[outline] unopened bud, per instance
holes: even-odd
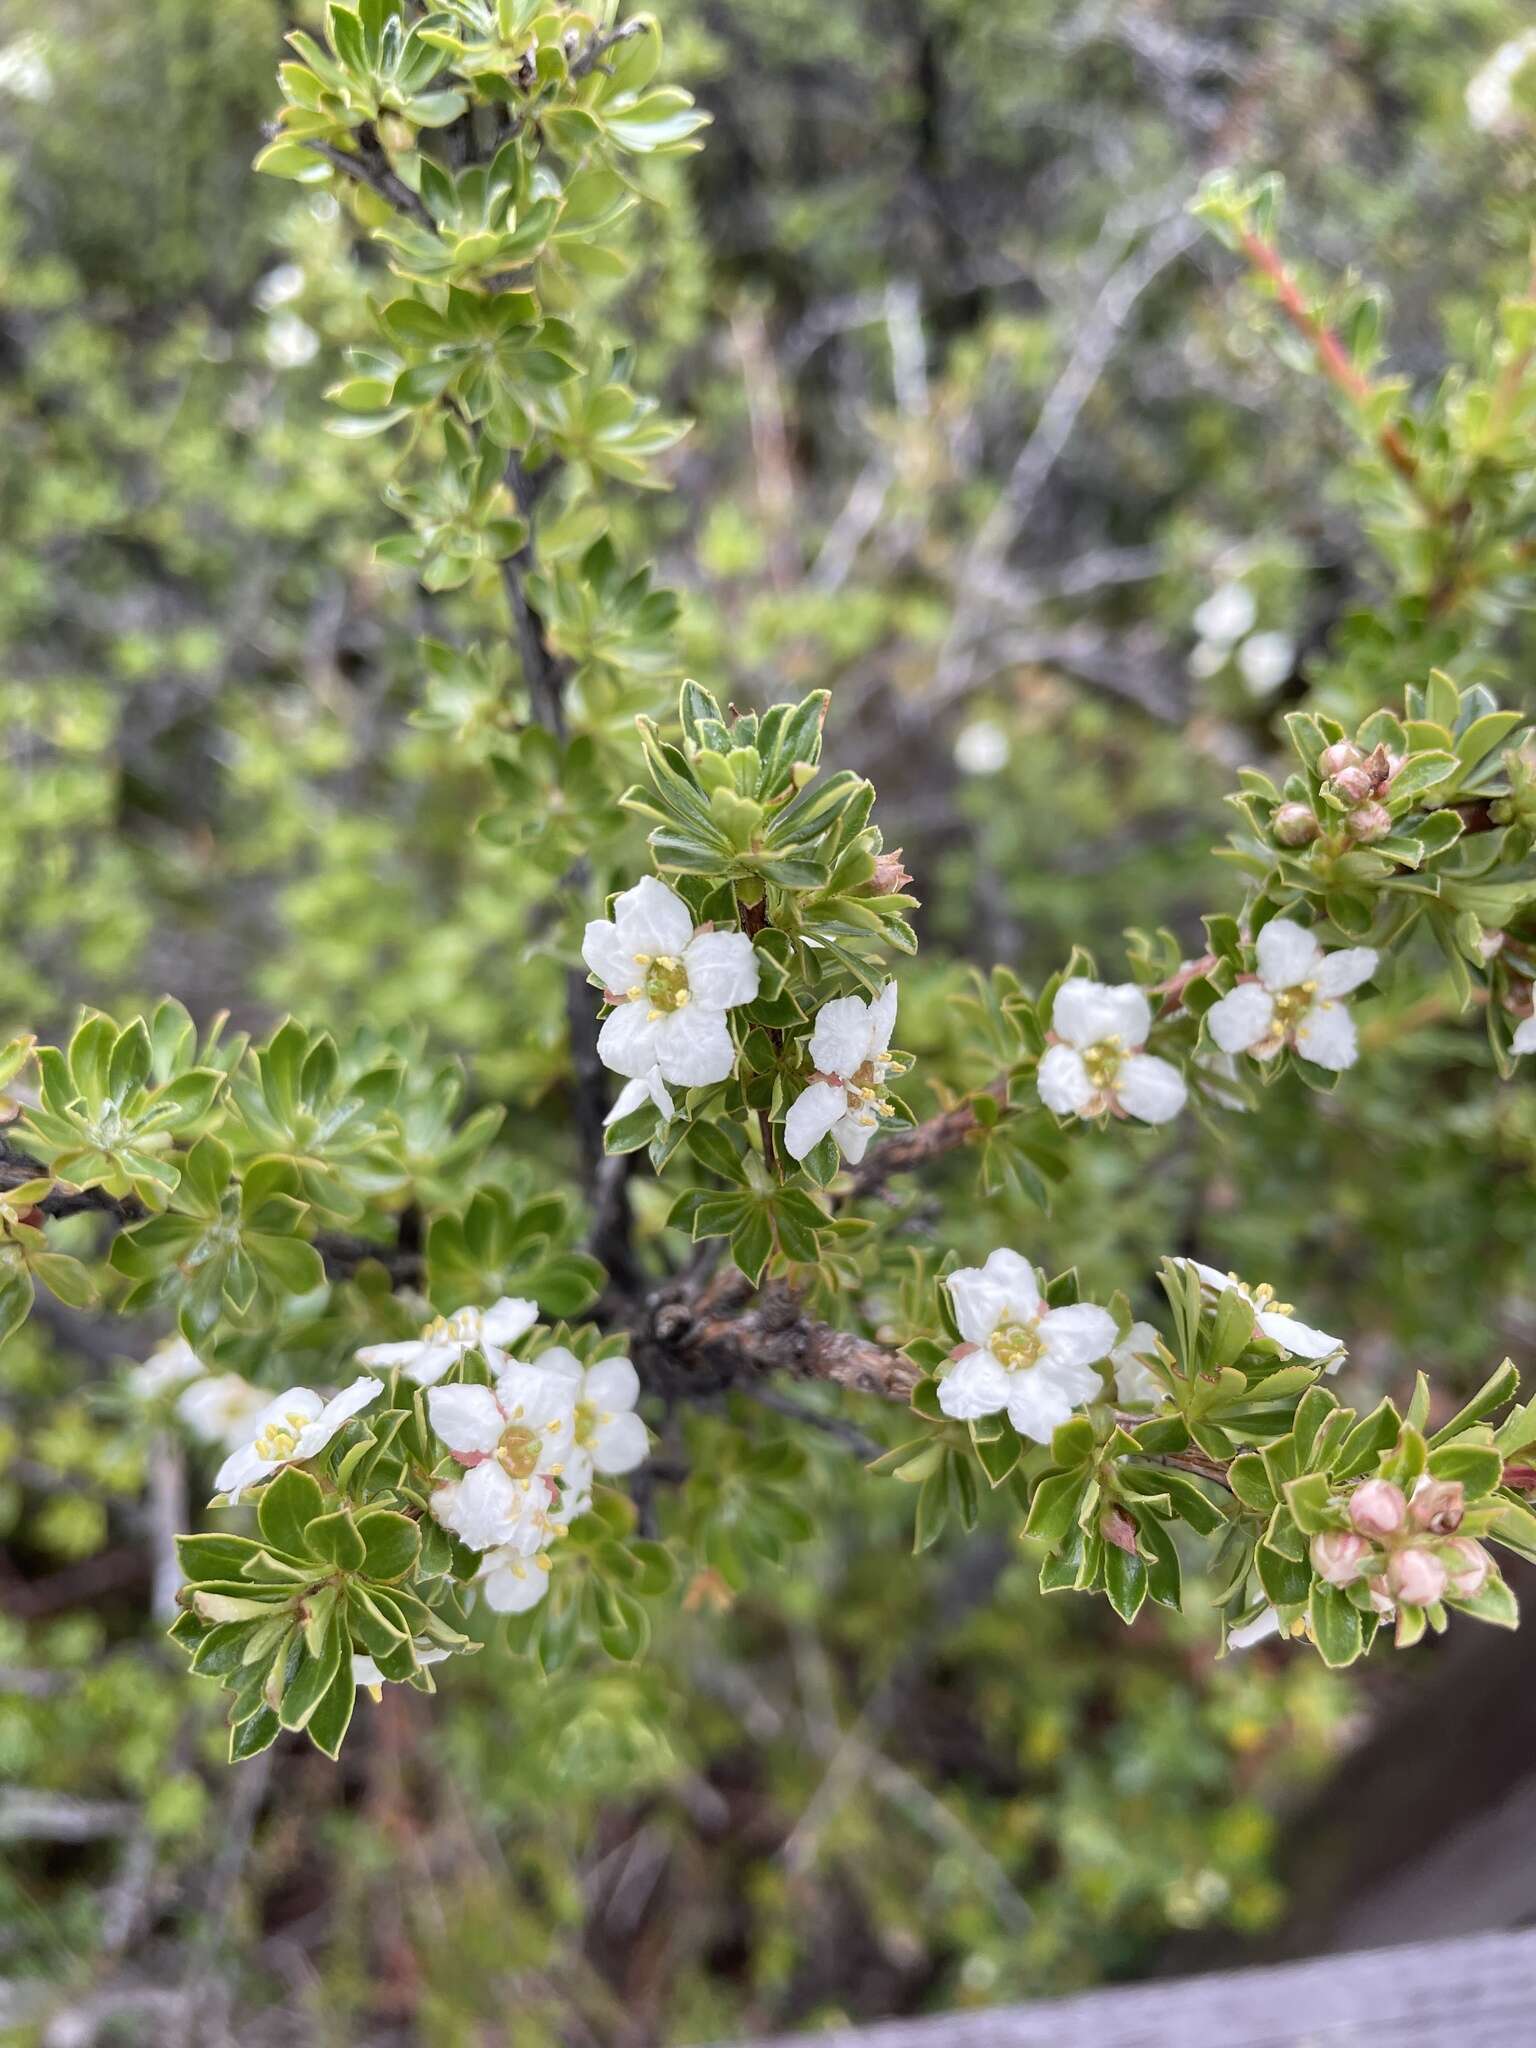
[[[1379,791],[1387,784],[1401,763],[1401,758],[1390,753],[1383,743],[1379,743],[1360,765],[1371,779],[1373,789]]]
[[[1137,1554],[1137,1532],[1135,1523],[1127,1512],[1119,1505],[1110,1505],[1100,1519],[1100,1532],[1104,1539],[1132,1556]]]
[[[1410,1518],[1417,1528],[1436,1535],[1451,1535],[1460,1526],[1466,1506],[1462,1482],[1435,1480],[1426,1475],[1419,1480],[1410,1502]]]
[[[1288,802],[1279,806],[1271,821],[1271,829],[1274,837],[1280,844],[1288,846],[1302,846],[1317,838],[1321,829],[1318,821],[1310,806],[1300,802]]]
[[[1352,741],[1340,741],[1329,746],[1320,755],[1317,766],[1318,774],[1324,779],[1336,778],[1345,770],[1359,767],[1364,759],[1362,752]]]
[[[1335,793],[1348,802],[1360,804],[1374,796],[1375,784],[1369,770],[1363,765],[1355,765],[1345,768],[1332,777],[1332,787]]]
[[[1355,1529],[1364,1536],[1376,1538],[1394,1535],[1404,1526],[1407,1514],[1407,1501],[1401,1489],[1388,1480],[1368,1480],[1356,1489],[1348,1504],[1349,1517]]]
[[[1411,1546],[1394,1554],[1387,1565],[1387,1583],[1392,1593],[1401,1604],[1412,1607],[1426,1607],[1439,1600],[1446,1591],[1449,1576],[1445,1566],[1431,1550]]]
[[[1345,817],[1345,829],[1351,838],[1361,843],[1370,843],[1385,837],[1391,832],[1393,821],[1387,809],[1379,803],[1369,802],[1360,805]]]
[[[1493,1572],[1493,1559],[1480,1543],[1468,1538],[1457,1538],[1443,1547],[1441,1555],[1449,1571],[1449,1590],[1456,1598],[1473,1599],[1483,1590]]]
[[[904,867],[901,857],[902,849],[898,848],[890,852],[882,853],[876,857],[874,874],[869,886],[869,893],[876,895],[892,894],[902,892],[911,884],[913,877]]]
[[[1366,1538],[1350,1530],[1327,1530],[1313,1537],[1310,1552],[1313,1568],[1327,1584],[1338,1587],[1346,1585],[1358,1578],[1371,1554],[1371,1546]]]

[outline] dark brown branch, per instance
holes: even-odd
[[[382,147],[366,127],[357,132],[358,152],[349,152],[330,144],[303,138],[302,145],[354,181],[363,184],[396,210],[405,213],[430,232],[436,233],[436,223],[424,203],[389,166]]]
[[[677,1296],[659,1298],[632,1334],[637,1367],[646,1384],[665,1394],[681,1396],[717,1393],[781,1372],[797,1378],[816,1379],[905,1404],[922,1375],[915,1364],[901,1354],[850,1332],[837,1330],[807,1315],[799,1298],[785,1286],[773,1285],[754,1295],[749,1282],[734,1272],[720,1285],[694,1301]]]
[[[649,25],[642,17],[627,21],[610,31],[596,35],[571,61],[568,73],[572,79],[582,78],[598,68],[608,69],[601,63],[609,50],[647,31]]]
[[[58,1182],[36,1207],[44,1217],[63,1218],[86,1213],[103,1213],[124,1225],[143,1220],[148,1212],[136,1196],[115,1197],[99,1187],[77,1189]],[[0,1136],[0,1194],[36,1179],[52,1179],[50,1171],[43,1163]]]

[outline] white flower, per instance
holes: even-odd
[[[1292,637],[1280,631],[1267,631],[1253,634],[1242,643],[1237,656],[1238,666],[1249,693],[1258,699],[1269,695],[1285,681],[1294,666],[1296,648]]]
[[[1150,1368],[1147,1361],[1159,1357],[1158,1333],[1151,1324],[1140,1321],[1132,1324],[1124,1337],[1109,1354],[1115,1373],[1116,1394],[1120,1401],[1134,1405],[1161,1402],[1167,1391],[1164,1384]]]
[[[1469,81],[1465,90],[1465,101],[1471,125],[1480,130],[1507,139],[1519,132],[1520,122],[1516,114],[1514,89],[1521,72],[1536,52],[1536,28],[1532,28],[1502,44]]]
[[[947,1283],[958,1327],[970,1347],[939,1382],[939,1404],[954,1419],[970,1420],[1005,1410],[1018,1432],[1044,1444],[1076,1408],[1102,1393],[1102,1381],[1092,1365],[1107,1355],[1117,1336],[1114,1319],[1105,1309],[1087,1303],[1048,1310],[1041,1298],[1033,1267],[1017,1253],[1003,1249],[993,1251],[981,1269],[963,1269],[948,1275]]]
[[[1344,1342],[1298,1321],[1290,1305],[1276,1300],[1274,1288],[1265,1282],[1250,1286],[1236,1277],[1195,1260],[1179,1260],[1195,1272],[1214,1301],[1218,1301],[1225,1290],[1233,1289],[1254,1308],[1255,1333],[1275,1342],[1287,1356],[1298,1356],[1312,1361],[1337,1357],[1329,1370],[1334,1372],[1343,1361]]]
[[[1517,1056],[1536,1051],[1536,1015],[1525,1019],[1516,1027],[1511,1043],[1511,1052]]]
[[[672,1112],[665,1083],[683,1087],[702,1086],[727,1079],[735,1066],[735,1049],[724,1013],[757,997],[760,971],[750,938],[739,930],[696,930],[684,900],[655,877],[648,876],[616,898],[614,919],[588,922],[583,939],[582,956],[615,1006],[598,1036],[598,1055],[611,1070],[644,1087],[624,1090],[614,1115],[630,1113],[648,1094],[665,1118]]]
[[[148,1401],[181,1387],[191,1380],[203,1374],[206,1369],[202,1361],[183,1337],[175,1335],[162,1342],[145,1361],[131,1369],[127,1376],[127,1387],[135,1398]]]
[[[1357,1056],[1356,1032],[1348,1010],[1338,999],[1361,985],[1375,972],[1379,954],[1366,946],[1325,953],[1312,932],[1288,920],[1276,918],[1262,929],[1256,943],[1258,978],[1246,978],[1207,1012],[1209,1035],[1221,1050],[1270,1060],[1289,1042],[1312,1063],[1339,1072],[1353,1065]]]
[[[364,1376],[327,1401],[307,1388],[295,1387],[277,1396],[255,1416],[252,1436],[227,1458],[216,1476],[215,1492],[235,1497],[247,1486],[272,1475],[287,1464],[306,1461],[323,1451],[345,1424],[384,1391],[381,1380]]]
[[[978,776],[996,773],[1006,764],[1009,753],[1009,740],[1005,729],[994,720],[975,720],[964,727],[957,736],[953,751],[956,764],[965,774]]]
[[[1266,1605],[1252,1621],[1228,1632],[1226,1640],[1228,1650],[1243,1650],[1281,1632],[1282,1627],[1279,1615],[1273,1606]]]
[[[1042,1102],[1057,1114],[1093,1117],[1109,1113],[1128,1114],[1150,1124],[1166,1122],[1179,1114],[1188,1098],[1184,1078],[1173,1064],[1141,1050],[1151,1028],[1151,1010],[1145,994],[1133,984],[1107,986],[1079,976],[1061,982],[1054,997],[1050,1022],[1053,1041],[1040,1061],[1036,1082]]]
[[[852,995],[822,1005],[808,1045],[817,1076],[792,1103],[784,1124],[785,1149],[794,1160],[802,1161],[829,1132],[833,1135],[845,1159],[856,1164],[862,1159],[886,1106],[881,1093],[884,1078],[894,1064],[888,1052],[898,1002],[895,983],[887,983],[872,1004]]]
[[[431,1496],[434,1518],[476,1551],[506,1545],[530,1556],[547,1542],[558,1493],[555,1483],[573,1449],[580,1382],[568,1374],[538,1365],[513,1364],[500,1374],[494,1389],[478,1385],[434,1386],[427,1396],[431,1426],[465,1470],[464,1477],[441,1485]]]
[[[382,1687],[388,1680],[372,1657],[362,1653],[353,1653],[351,1660],[352,1675],[355,1686],[368,1690],[376,1702],[381,1698]],[[414,1646],[417,1666],[429,1666],[446,1660],[452,1654],[448,1649],[428,1647],[418,1643]]]
[[[487,1606],[500,1615],[527,1612],[543,1599],[548,1583],[551,1561],[542,1551],[527,1557],[514,1548],[499,1547],[488,1551],[473,1582],[484,1593]]]
[[[377,1369],[399,1368],[412,1382],[429,1388],[472,1350],[479,1350],[494,1370],[504,1362],[504,1352],[538,1320],[537,1304],[522,1298],[502,1297],[487,1310],[467,1306],[446,1317],[438,1316],[423,1326],[418,1339],[368,1346],[356,1353],[359,1363]]]
[[[652,1067],[646,1074],[626,1082],[604,1120],[604,1128],[611,1126],[641,1107],[647,1101],[653,1102],[664,1124],[670,1122],[675,1112],[674,1101],[662,1078],[659,1067]]]
[[[1253,594],[1246,584],[1234,581],[1220,584],[1193,613],[1191,623],[1197,635],[1202,639],[1231,646],[1251,630],[1257,615],[1257,604]]]
[[[556,1347],[539,1355],[536,1368],[563,1377],[572,1387],[574,1402],[573,1428],[574,1450],[564,1473],[566,1501],[589,1492],[591,1472],[612,1477],[633,1470],[645,1460],[649,1447],[648,1430],[635,1410],[640,1391],[638,1374],[628,1357],[605,1357],[586,1369],[569,1349]]]
[[[176,1414],[189,1431],[203,1443],[220,1445],[227,1451],[236,1451],[249,1439],[257,1417],[270,1401],[267,1391],[251,1384],[238,1374],[226,1373],[201,1378],[184,1387],[176,1402]]]

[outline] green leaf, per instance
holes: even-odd
[[[269,1483],[257,1502],[257,1519],[263,1538],[276,1550],[288,1556],[302,1558],[312,1554],[306,1533],[310,1523],[323,1514],[325,1497],[317,1479],[297,1466],[288,1466]]]
[[[1036,1481],[1023,1533],[1045,1543],[1052,1549],[1059,1548],[1079,1518],[1092,1479],[1086,1470],[1048,1472]]]
[[[365,1543],[348,1510],[340,1510],[322,1515],[309,1523],[306,1534],[308,1543],[313,1554],[349,1571],[357,1571],[363,1567],[366,1555]]]
[[[334,1759],[338,1756],[353,1713],[356,1691],[349,1657],[343,1657],[330,1684],[307,1722],[307,1731],[312,1742],[325,1754]]]
[[[1318,1581],[1312,1586],[1309,1603],[1309,1619],[1311,1635],[1325,1664],[1332,1668],[1345,1668],[1360,1655],[1363,1644],[1363,1622],[1361,1613],[1352,1603],[1343,1589]]]
[[[421,1546],[420,1532],[416,1523],[407,1515],[384,1509],[371,1509],[358,1516],[356,1528],[365,1548],[361,1568],[364,1576],[373,1581],[390,1581],[404,1577],[416,1564]]]

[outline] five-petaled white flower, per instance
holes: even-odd
[[[1054,996],[1050,1023],[1053,1042],[1040,1061],[1036,1083],[1043,1104],[1057,1114],[1091,1118],[1111,1113],[1131,1115],[1151,1125],[1169,1121],[1183,1110],[1188,1094],[1182,1073],[1168,1061],[1143,1051],[1152,1021],[1148,997],[1134,984],[1109,986],[1078,976],[1062,982]]]
[[[562,1376],[570,1385],[574,1400],[573,1447],[565,1463],[562,1508],[579,1513],[589,1500],[593,1473],[612,1477],[633,1470],[647,1458],[649,1443],[647,1427],[635,1410],[640,1391],[639,1377],[627,1357],[607,1357],[584,1369],[574,1354],[564,1347],[555,1347],[539,1355],[536,1368]]]
[[[803,1160],[829,1132],[847,1161],[856,1164],[862,1159],[882,1113],[890,1112],[882,1094],[883,1079],[895,1063],[888,1054],[898,1001],[896,985],[888,982],[871,1004],[856,996],[840,997],[821,1006],[808,1046],[817,1075],[791,1105],[784,1124],[785,1149],[794,1160]]]
[[[1227,1289],[1234,1289],[1254,1310],[1255,1334],[1275,1342],[1285,1354],[1311,1360],[1334,1359],[1330,1373],[1343,1362],[1344,1342],[1297,1320],[1290,1305],[1276,1300],[1274,1288],[1266,1282],[1252,1285],[1240,1281],[1234,1273],[1224,1273],[1197,1260],[1181,1260],[1197,1274],[1205,1290],[1216,1302]]]
[[[1117,1398],[1126,1404],[1137,1405],[1161,1402],[1167,1393],[1164,1383],[1151,1368],[1149,1361],[1160,1358],[1158,1334],[1153,1325],[1143,1321],[1133,1323],[1109,1355],[1114,1372]]]
[[[1373,947],[1353,947],[1325,953],[1312,931],[1278,917],[1264,926],[1256,942],[1258,978],[1245,978],[1206,1013],[1209,1035],[1220,1049],[1231,1054],[1246,1052],[1263,1061],[1275,1057],[1288,1042],[1314,1064],[1336,1072],[1350,1068],[1358,1055],[1354,1022],[1340,998],[1357,988],[1375,972],[1379,956]]]
[[[431,1510],[438,1521],[474,1550],[510,1546],[530,1556],[549,1539],[551,1510],[561,1498],[556,1484],[573,1449],[579,1382],[564,1372],[546,1370],[542,1365],[513,1363],[499,1375],[494,1388],[467,1384],[437,1385],[428,1392],[428,1412],[432,1428],[465,1470],[463,1477],[441,1485],[432,1495]]]
[[[938,1399],[946,1415],[967,1421],[1005,1410],[1019,1433],[1044,1444],[1075,1409],[1102,1393],[1102,1379],[1093,1364],[1107,1356],[1116,1339],[1115,1319],[1103,1308],[1083,1303],[1050,1310],[1042,1300],[1033,1267],[1016,1252],[993,1250],[982,1268],[957,1270],[946,1278],[957,1324],[968,1347],[939,1383]]]
[[[356,1354],[359,1362],[374,1369],[399,1368],[407,1378],[421,1386],[430,1387],[472,1350],[479,1350],[493,1370],[504,1364],[505,1350],[538,1321],[538,1305],[523,1298],[502,1297],[487,1310],[465,1306],[449,1316],[437,1316],[422,1327],[419,1338],[364,1347]]]
[[[179,1419],[201,1442],[219,1445],[232,1452],[249,1440],[257,1416],[267,1407],[270,1397],[267,1390],[255,1386],[236,1373],[223,1373],[198,1378],[183,1388],[175,1405]]]
[[[350,1419],[383,1392],[383,1382],[364,1376],[327,1401],[305,1387],[290,1388],[268,1403],[254,1419],[253,1433],[221,1466],[215,1481],[215,1492],[232,1497],[291,1463],[303,1462],[320,1454]]]
[[[648,875],[614,900],[614,918],[586,924],[582,956],[615,1007],[599,1033],[598,1052],[605,1065],[629,1080],[612,1115],[627,1114],[649,1096],[666,1119],[673,1113],[667,1086],[704,1086],[730,1077],[736,1054],[725,1012],[757,998],[760,972],[750,937],[739,930],[696,930],[684,900],[658,879]]]

